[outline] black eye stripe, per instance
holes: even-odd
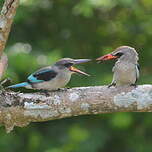
[[[73,65],[73,63],[65,63],[64,65],[65,67],[69,67]]]
[[[115,56],[120,57],[124,54],[120,52],[118,53],[116,53]]]

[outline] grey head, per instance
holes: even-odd
[[[89,76],[89,75],[85,73],[74,67],[72,66],[74,65],[84,63],[91,61],[91,59],[77,59],[67,58],[63,58],[61,59],[54,64],[53,67],[57,68],[59,70],[63,70],[67,72],[76,73],[78,73]]]
[[[121,46],[117,48],[116,47],[115,51],[114,51],[111,53],[100,57],[96,59],[98,62],[109,60],[115,59],[119,59],[117,60],[123,62],[128,62],[132,63],[137,64],[139,57],[138,59],[138,54],[134,48],[127,46]]]
[[[115,51],[112,52],[111,55],[115,56],[118,60],[119,61],[129,62],[137,64],[135,63],[137,63],[139,58],[138,59],[138,54],[134,48],[129,46],[121,46],[117,48],[116,47]]]

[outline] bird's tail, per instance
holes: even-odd
[[[24,82],[22,83],[21,83],[9,86],[6,88],[12,88],[25,87],[29,85],[29,83],[28,82]]]

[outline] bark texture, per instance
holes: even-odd
[[[7,68],[8,64],[8,60],[7,55],[3,53],[0,59],[0,79],[1,79],[3,75]]]
[[[122,112],[152,112],[152,85],[143,85],[136,88],[131,87],[107,88],[107,86],[90,87],[86,87],[74,88],[66,90],[50,92],[47,96],[41,93],[20,93],[9,91],[4,91],[6,90],[0,92],[0,123],[4,125],[8,133],[16,126],[22,127],[26,126],[31,122],[38,122],[51,120],[58,119],[75,116],[84,115],[88,115],[105,113]]]
[[[5,0],[0,16],[0,56],[1,56],[6,44],[6,42],[8,38],[9,33],[10,31],[14,16],[15,16],[16,10],[18,6],[19,2],[19,0]]]

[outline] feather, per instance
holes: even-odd
[[[28,78],[27,81],[30,83],[34,83],[43,82],[43,80],[38,80],[35,76],[34,77],[32,73]]]
[[[13,88],[24,87],[30,84],[28,82],[24,82],[22,83],[21,83],[9,86],[6,88]]]
[[[57,74],[58,73],[53,70],[49,68],[45,69],[42,69],[36,72],[28,77],[28,82],[31,83],[36,83],[45,81],[49,81],[54,78],[55,78]]]
[[[135,83],[138,81],[139,77],[140,73],[139,75],[140,71],[140,67],[139,64],[134,65],[137,67],[135,67],[136,69],[136,82]]]

